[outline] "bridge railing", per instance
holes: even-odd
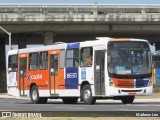
[[[45,3],[0,3],[0,7],[115,7],[119,8],[124,7],[126,8],[131,7],[142,8],[146,8],[150,7],[151,8],[156,7],[160,7],[160,4],[100,4],[96,3],[92,4],[73,4],[67,3],[57,4],[47,3],[49,4]]]
[[[160,4],[53,4],[33,3],[0,3],[0,21],[5,21],[3,22],[10,21],[159,21],[160,19]]]

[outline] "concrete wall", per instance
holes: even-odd
[[[56,21],[60,22],[61,21],[159,21],[160,19],[160,8],[35,8],[20,8],[22,7],[16,8],[11,8],[7,7],[9,8],[0,8],[0,21],[5,23],[8,22],[36,22],[48,21],[49,22]]]

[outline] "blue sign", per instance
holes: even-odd
[[[66,68],[66,82],[65,80],[66,84],[66,89],[78,89],[78,68]]]
[[[115,69],[118,70],[125,70],[125,67],[121,66],[116,66]]]
[[[86,69],[81,69],[81,76],[82,80],[86,80]]]
[[[79,42],[75,43],[70,43],[67,45],[67,49],[79,48],[80,44]]]

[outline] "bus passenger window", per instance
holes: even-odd
[[[88,67],[92,66],[92,56],[93,52],[91,51],[94,50],[90,47],[86,48],[82,48],[81,51],[81,67]]]
[[[48,52],[41,52],[40,55],[40,69],[47,69],[48,67]]]
[[[79,59],[74,59],[74,67],[78,67],[79,65]]]
[[[64,68],[65,64],[65,50],[61,50],[60,53],[60,68]]]
[[[50,67],[50,73],[53,74],[58,74],[58,55],[56,53],[55,55],[51,55],[50,60],[50,65],[51,69]]]
[[[26,76],[27,62],[27,58],[26,57],[22,57],[21,59],[20,57],[20,75],[22,76]]]
[[[66,67],[78,67],[79,65],[79,49],[75,48],[77,49],[73,49],[67,50],[66,57]]]
[[[11,55],[13,56],[9,56],[8,67],[8,72],[13,72],[17,71],[18,67],[18,56],[16,55]]]
[[[29,57],[29,69],[32,70],[37,70],[38,68],[38,53],[31,53]]]

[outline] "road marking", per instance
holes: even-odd
[[[152,110],[146,109],[148,110],[136,109],[117,109],[117,111],[154,111],[151,109]],[[155,111],[156,111],[156,110],[155,109]]]
[[[156,104],[158,103],[152,104],[142,104],[144,103],[137,105],[132,104],[134,105],[132,106],[160,106],[160,105]]]
[[[55,107],[53,108],[62,109],[86,109],[84,108],[78,108],[66,107]]]

